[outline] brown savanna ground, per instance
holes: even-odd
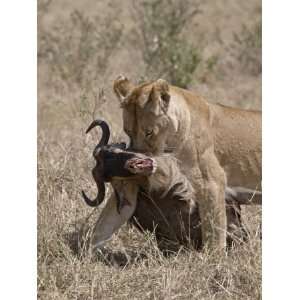
[[[94,117],[101,117],[108,121],[112,127],[114,140],[125,139],[121,125],[121,113],[118,102],[112,91],[112,80],[121,73],[136,80],[158,76],[152,69],[151,77],[147,72],[140,33],[141,25],[137,8],[143,0],[134,6],[132,1],[56,0],[50,1],[39,1],[38,40],[38,298],[44,299],[261,299],[261,243],[258,232],[261,216],[260,208],[252,207],[243,209],[243,218],[249,232],[249,242],[231,250],[225,258],[217,255],[184,250],[172,257],[164,257],[158,250],[151,234],[142,234],[126,224],[107,245],[107,256],[97,260],[87,257],[80,257],[69,248],[70,236],[80,228],[80,224],[92,213],[89,223],[93,223],[102,208],[93,210],[84,204],[80,195],[81,188],[92,194],[94,187],[90,172],[93,165],[92,152],[96,138],[93,134],[86,136],[84,131]],[[206,0],[189,0],[190,5],[197,4],[200,11],[192,20],[184,25],[181,36],[193,44],[200,61],[187,85],[189,89],[200,93],[212,102],[218,102],[233,106],[261,109],[261,4],[259,0],[247,1],[230,0],[225,2]]]

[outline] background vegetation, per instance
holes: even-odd
[[[243,216],[249,232],[249,243],[235,248],[224,258],[211,254],[183,251],[170,258],[163,257],[156,247],[155,241],[151,235],[143,235],[126,225],[107,246],[107,256],[97,261],[89,257],[78,257],[69,246],[70,237],[92,211],[83,204],[80,195],[80,189],[95,190],[89,173],[94,162],[91,156],[96,136],[83,134],[93,117],[105,118],[112,126],[114,140],[126,139],[122,131],[121,113],[118,102],[112,91],[112,81],[121,73],[136,81],[161,77],[175,84],[202,94],[211,102],[219,102],[227,105],[257,109],[261,109],[261,4],[259,0],[247,1],[229,0],[225,2],[202,0],[178,0],[106,1],[86,0],[38,0],[38,8],[38,294],[40,299],[259,299],[261,294],[261,244],[257,233],[260,220],[260,208],[244,209]],[[89,220],[91,224],[100,212],[101,208],[94,210]]]

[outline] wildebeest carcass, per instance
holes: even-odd
[[[202,248],[201,230],[201,223],[193,189],[187,178],[181,173],[179,164],[175,158],[168,154],[152,157],[142,153],[137,153],[126,148],[125,143],[115,144],[108,144],[110,133],[107,123],[101,120],[96,120],[89,126],[87,133],[96,126],[100,126],[102,130],[102,138],[93,153],[96,163],[92,173],[98,188],[98,193],[96,199],[91,201],[83,191],[82,194],[85,201],[89,206],[95,207],[103,201],[105,194],[105,182],[111,183],[115,193],[107,202],[94,228],[92,239],[92,247],[96,248],[104,244],[124,223],[128,221],[141,230],[148,230],[155,233],[159,248],[175,251],[181,246],[192,246],[197,249]],[[240,204],[261,203],[261,193],[242,188],[227,187],[226,192],[228,231],[232,231],[232,227],[241,228]]]

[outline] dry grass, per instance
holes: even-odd
[[[93,163],[91,155],[96,135],[85,136],[84,131],[94,116],[105,118],[112,126],[114,140],[125,139],[121,126],[121,113],[118,102],[112,94],[112,80],[122,72],[136,80],[144,74],[145,66],[133,38],[136,24],[131,16],[130,1],[52,1],[48,5],[40,6],[39,19],[38,112],[38,293],[39,299],[259,299],[261,295],[261,242],[257,233],[261,218],[260,208],[245,208],[243,216],[249,231],[249,243],[234,248],[226,257],[215,254],[200,253],[193,251],[183,251],[171,257],[164,257],[158,250],[151,234],[143,235],[134,228],[125,225],[107,245],[107,253],[96,260],[88,256],[80,257],[70,249],[70,237],[79,229],[81,222],[93,211],[84,205],[79,191],[94,189],[90,174]],[[225,6],[212,1],[202,0],[200,7],[203,13],[185,28],[186,35],[200,50],[202,62],[197,69],[189,88],[199,92],[212,101],[248,108],[261,108],[261,59],[258,27],[260,23],[260,1],[228,1]],[[122,35],[118,38],[113,34],[101,44],[103,30],[120,30],[121,23]],[[84,18],[84,22],[76,21],[69,16],[76,8]],[[101,65],[101,58],[105,51],[110,51],[109,59]],[[82,37],[86,29],[83,24],[92,24],[86,39]],[[92,224],[101,210],[96,210],[90,220]],[[109,16],[113,24],[108,22],[104,15]],[[101,94],[103,88],[106,98]],[[98,46],[102,52],[96,52]],[[92,40],[95,35],[99,40]],[[78,71],[75,75],[72,70]]]

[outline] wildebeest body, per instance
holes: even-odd
[[[200,219],[198,211],[195,207],[191,207],[186,201],[180,198],[180,196],[174,196],[172,193],[172,189],[166,196],[162,198],[161,193],[156,191],[149,194],[141,189],[138,195],[137,207],[130,221],[135,226],[140,230],[144,231],[147,230],[154,233],[160,250],[177,251],[182,246],[192,246],[197,249],[202,248],[201,229]]]

